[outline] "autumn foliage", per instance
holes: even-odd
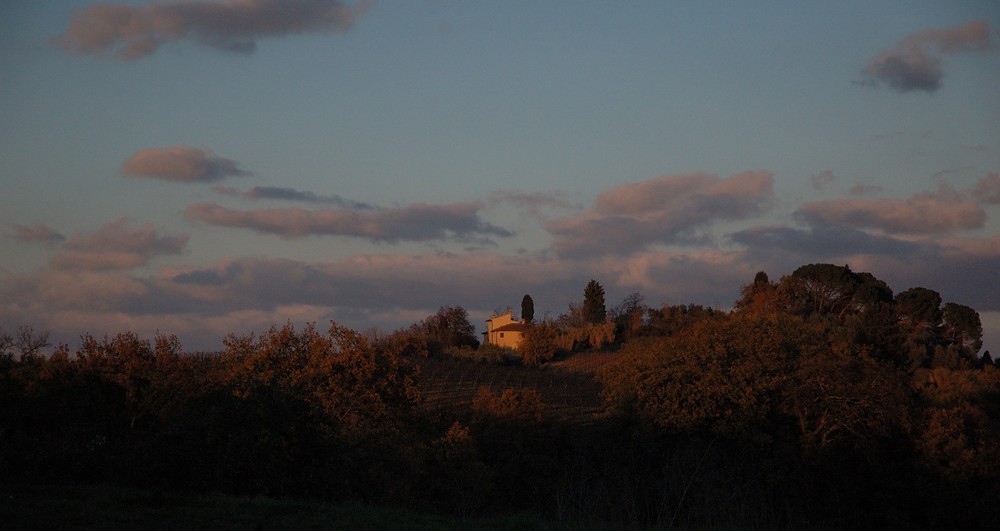
[[[148,340],[129,332],[102,338],[85,335],[75,350],[61,345],[46,353],[47,336],[24,327],[0,337],[0,477],[22,482],[105,482],[176,490],[314,497],[416,507],[465,516],[517,510],[592,526],[707,528],[942,528],[989,529],[1000,517],[1000,460],[1000,373],[988,356],[980,356],[982,327],[975,309],[945,301],[933,290],[914,287],[897,294],[872,275],[829,264],[809,264],[773,283],[763,272],[745,287],[732,312],[691,305],[644,307],[637,293],[600,323],[545,320],[530,327],[521,350],[523,366],[472,362],[474,332],[463,309],[448,307],[407,329],[376,340],[333,322],[325,332],[312,325],[274,327],[260,334],[228,337],[220,354],[186,354],[176,337],[160,334]],[[594,398],[586,414],[572,413],[572,403],[567,385]],[[568,372],[572,359],[602,359],[594,373]]]

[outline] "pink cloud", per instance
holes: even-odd
[[[34,242],[50,244],[60,243],[67,238],[48,226],[41,224],[36,224],[31,227],[24,226],[13,224],[14,234],[14,238],[18,241],[24,243],[29,243]]]
[[[980,181],[979,181],[973,191],[974,196],[983,203],[993,205],[1000,204],[1000,173],[992,172]]]
[[[335,235],[365,238],[375,241],[394,242],[404,240],[411,241],[488,238],[492,236],[512,236],[511,232],[483,221],[479,216],[480,203],[471,202],[442,205],[416,204],[397,208],[366,210],[325,209],[309,210],[294,208],[262,209],[245,211],[230,209],[211,203],[198,203],[186,209],[185,214],[189,219],[213,225],[250,229],[257,232],[275,234],[287,238],[297,238],[309,235]]]
[[[694,231],[719,220],[745,219],[761,214],[769,209],[773,200],[773,175],[763,171],[742,172],[721,180],[717,175],[700,173],[662,176],[645,181],[618,186],[600,194],[592,208],[577,216],[555,220],[547,224],[546,228],[555,238],[553,246],[560,255],[586,255],[619,254],[640,250],[657,243],[675,243],[697,239]]]
[[[940,88],[944,76],[939,59],[933,52],[948,54],[976,50],[986,50],[992,48],[990,37],[989,25],[987,21],[974,21],[948,28],[929,29],[916,32],[903,39],[896,47],[879,53],[870,60],[865,71],[874,81],[884,83],[895,90],[901,92],[920,90],[931,93]]]
[[[347,30],[368,7],[369,2],[361,2],[352,7],[336,0],[175,0],[138,6],[127,4],[96,4],[74,13],[69,27],[65,33],[54,40],[55,44],[78,54],[93,54],[101,56],[114,52],[121,60],[135,60],[148,56],[166,42],[188,40],[198,44],[229,52],[248,53],[255,51],[257,39],[305,33],[333,33]]]
[[[126,218],[121,218],[103,226],[93,233],[77,233],[64,244],[64,251],[53,259],[52,264],[54,268],[70,270],[93,270],[126,269],[146,265],[152,256],[178,254],[182,252],[188,240],[188,236],[159,236],[153,226],[148,224],[136,229],[130,229],[131,221]]]
[[[915,195],[906,200],[890,199],[843,199],[809,202],[800,207],[795,216],[814,226],[836,226],[879,229],[889,233],[910,234],[936,234],[980,228],[984,225],[986,218],[985,212],[976,202],[968,199],[946,186],[941,186],[937,192],[926,192]]]
[[[229,176],[241,176],[250,174],[239,168],[239,164],[235,161],[217,156],[210,150],[194,148],[189,146],[181,145],[167,148],[151,148],[138,151],[122,164],[122,172],[127,176],[153,178],[181,182],[208,182],[217,181]]]
[[[942,53],[954,53],[968,51],[991,49],[989,23],[983,20],[966,23],[948,28],[934,28],[916,32],[908,36],[900,43],[900,47],[929,47],[936,46]]]

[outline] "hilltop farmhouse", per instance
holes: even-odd
[[[503,315],[495,315],[486,320],[487,326],[487,331],[483,332],[484,338],[483,344],[488,344],[517,349],[528,326],[523,320],[515,320],[512,315],[512,310],[508,309]]]

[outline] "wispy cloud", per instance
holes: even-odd
[[[138,151],[122,164],[122,171],[126,176],[150,178],[189,183],[218,181],[230,176],[244,176],[250,173],[241,169],[236,161],[215,155],[211,150],[196,148],[184,145],[165,148],[149,148]]]
[[[76,53],[103,56],[113,52],[119,59],[130,61],[146,57],[168,42],[188,40],[197,44],[229,52],[250,53],[255,51],[258,39],[306,33],[332,33],[348,30],[371,2],[360,2],[352,6],[336,0],[175,0],[138,6],[121,3],[96,4],[74,13],[67,32],[53,40],[57,45]]]
[[[804,263],[813,262],[840,261],[841,257],[864,255],[892,256],[899,258],[915,258],[929,251],[926,244],[898,239],[891,236],[870,234],[862,230],[848,227],[811,227],[806,229],[783,226],[760,226],[738,231],[729,236],[732,241],[746,247],[748,256],[753,256],[752,262],[765,262],[777,254],[784,254]]]
[[[188,240],[188,236],[160,236],[150,223],[134,229],[130,227],[132,221],[126,218],[120,218],[101,227],[97,231],[90,233],[82,232],[76,234],[62,245],[65,250],[53,259],[52,264],[56,269],[75,270],[102,270],[135,268],[146,264],[153,256],[179,254],[184,250]]]
[[[987,21],[974,21],[948,28],[929,29],[916,32],[906,37],[895,47],[875,55],[869,62],[864,72],[877,83],[882,83],[899,92],[922,91],[932,93],[940,88],[944,76],[939,55],[978,50],[986,50],[992,48],[989,26]]]
[[[333,235],[357,237],[382,242],[442,240],[456,239],[461,240],[513,236],[510,231],[488,223],[480,218],[481,203],[471,202],[441,205],[417,204],[402,207],[372,210],[356,210],[334,209],[309,210],[294,208],[260,209],[244,211],[231,209],[212,203],[198,203],[186,209],[185,214],[189,219],[213,225],[251,229],[260,233],[274,234],[287,238],[297,238],[309,235]]]
[[[283,187],[257,186],[248,191],[238,195],[243,198],[253,200],[259,200],[268,199],[332,205],[341,208],[353,210],[366,210],[375,208],[373,205],[344,198],[338,195],[321,195],[308,191],[302,191],[291,188]]]
[[[36,224],[30,227],[14,224],[13,227],[14,231],[13,236],[17,241],[24,243],[30,243],[35,242],[49,244],[55,244],[63,241],[67,238],[53,229],[43,224]]]
[[[823,227],[845,227],[879,229],[889,233],[910,234],[938,234],[983,227],[987,215],[979,204],[945,185],[941,185],[937,191],[919,193],[905,200],[893,199],[865,199],[857,198],[816,201],[803,204],[795,213],[798,218],[814,226]]]
[[[744,219],[759,215],[770,208],[773,198],[773,175],[763,171],[741,172],[722,180],[716,175],[701,173],[663,176],[641,182],[622,185],[611,189],[599,195],[593,207],[579,215],[555,220],[547,224],[546,229],[555,237],[554,248],[560,255],[569,256],[620,254],[638,251],[657,243],[675,243],[697,239],[694,230],[705,227],[714,221]]]

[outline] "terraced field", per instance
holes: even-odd
[[[560,366],[554,363],[541,367],[506,366],[451,359],[425,359],[419,361],[420,371],[418,382],[425,399],[425,405],[429,412],[455,415],[461,418],[471,413],[471,403],[478,389],[485,386],[496,392],[507,388],[536,390],[541,394],[547,415],[557,418],[579,422],[588,422],[600,409],[600,385],[594,378],[593,370],[586,370],[590,365],[599,366],[595,358],[582,358],[572,364]]]

